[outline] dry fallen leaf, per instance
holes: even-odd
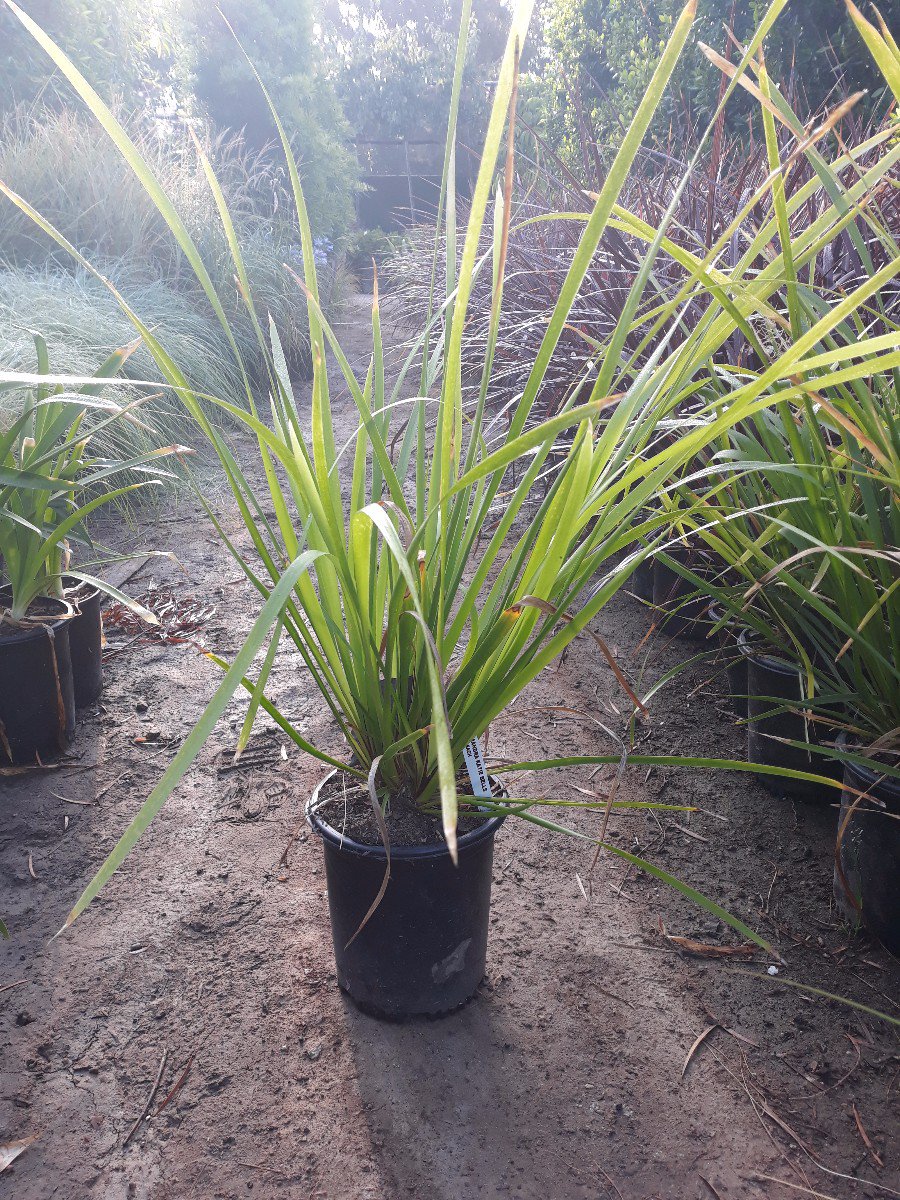
[[[690,938],[669,934],[660,920],[659,926],[662,936],[671,944],[684,952],[695,956],[709,958],[732,958],[751,959],[757,952],[757,947],[751,943],[746,943],[735,947],[704,943],[696,941]]]
[[[5,1144],[0,1146],[0,1174],[4,1171],[32,1144],[37,1140],[40,1135],[35,1135]]]
[[[758,949],[752,944],[744,944],[734,947],[702,943],[683,937],[671,935],[666,935],[668,941],[687,953],[702,957],[715,958],[722,958],[735,957],[745,959],[752,958]]]
[[[719,1027],[717,1023],[713,1023],[704,1029],[700,1035],[696,1038],[689,1051],[683,1065],[680,1078],[684,1079],[686,1072],[695,1053],[710,1034]]]

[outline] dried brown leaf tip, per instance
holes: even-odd
[[[752,943],[744,943],[738,946],[726,946],[714,944],[703,943],[687,937],[669,934],[661,920],[659,924],[660,933],[672,946],[686,954],[697,957],[713,959],[752,959],[760,949]]]

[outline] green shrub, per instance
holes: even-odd
[[[216,128],[242,132],[250,146],[266,155],[276,134],[274,121],[251,68],[236,45],[231,29],[250,53],[271,94],[296,154],[314,235],[335,238],[352,222],[356,171],[349,130],[331,81],[326,77],[314,31],[314,7],[311,0],[222,0],[217,6],[202,0],[186,0],[184,11],[187,24],[186,41],[194,50],[193,91]]]

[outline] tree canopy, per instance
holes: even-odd
[[[558,136],[571,135],[578,116],[572,98],[575,92],[601,136],[612,139],[637,107],[684,0],[546,0],[543,10],[543,64],[532,89]],[[769,74],[792,91],[802,111],[811,114],[851,90],[868,89],[876,101],[885,85],[851,20],[844,0],[791,0],[764,46]],[[662,114],[692,123],[704,122],[715,109],[721,77],[695,46],[686,52],[676,72]],[[739,43],[751,35],[769,5],[768,0],[699,0],[694,41],[703,41],[719,51],[735,53],[729,30]],[[732,130],[737,132],[755,106],[739,92],[727,111]],[[880,10],[889,27],[900,28],[900,0],[881,0]]]
[[[205,0],[187,0],[187,41],[192,50],[194,95],[217,127],[242,131],[250,147],[259,149],[277,137],[271,112],[257,81],[235,38],[260,74],[298,155],[314,228],[330,235],[346,227],[351,218],[355,168],[348,142],[351,135],[334,90],[323,69],[320,49],[314,37],[313,9],[310,0],[221,0],[215,8]]]
[[[355,132],[361,138],[417,137],[443,139],[447,121],[461,10],[460,0],[435,0],[425,5],[414,0],[358,0],[350,5],[341,0],[323,0],[318,14],[319,34],[329,74]],[[460,127],[469,131],[488,110],[488,95],[485,86],[494,76],[506,42],[510,13],[503,0],[478,0],[470,24],[466,71],[460,105]]]

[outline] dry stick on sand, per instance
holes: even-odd
[[[145,1105],[141,1113],[135,1121],[130,1129],[123,1142],[123,1148],[127,1145],[137,1130],[148,1114],[161,1081],[168,1057],[168,1047],[163,1053],[154,1083]]]
[[[851,1106],[857,1128],[864,1143],[878,1167],[883,1168],[884,1164],[882,1160],[876,1151],[863,1125],[858,1111],[854,1102]]]
[[[305,814],[297,824],[292,832],[290,837],[278,862],[278,867],[289,867],[289,862],[288,856],[291,849],[298,837],[302,828],[306,822]]]
[[[115,786],[119,780],[115,779],[98,791],[92,800],[82,800],[70,798],[53,791],[49,791],[51,796],[63,802],[75,805],[88,807],[99,803],[102,798]]]
[[[615,1192],[615,1196],[620,1200],[624,1200],[623,1194],[619,1188],[603,1168],[597,1168],[611,1189]]]
[[[761,1114],[768,1116],[789,1138],[818,1169],[830,1177],[856,1183],[860,1183],[887,1195],[900,1198],[900,1192],[877,1181],[866,1177],[853,1175],[835,1170],[826,1166],[817,1158],[799,1135],[774,1111],[761,1094],[754,1099],[743,1073],[747,1068],[746,1056],[741,1052],[742,1066],[741,1076],[739,1079],[713,1050],[712,1052],[724,1069],[741,1084],[763,1128],[787,1165],[802,1176],[807,1186],[808,1194],[828,1200],[835,1200],[814,1189],[802,1166],[792,1163],[773,1137]]]
[[[762,1181],[773,1182],[785,1188],[791,1189],[813,1197],[817,1200],[838,1200],[838,1198],[820,1191],[805,1187],[793,1182],[785,1180],[766,1174],[755,1172],[751,1178]]]
[[[154,1115],[158,1116],[167,1106],[180,1090],[187,1078],[199,1047],[195,1047],[191,1052],[187,1060],[183,1069],[172,1087],[164,1099],[157,1108]]]

